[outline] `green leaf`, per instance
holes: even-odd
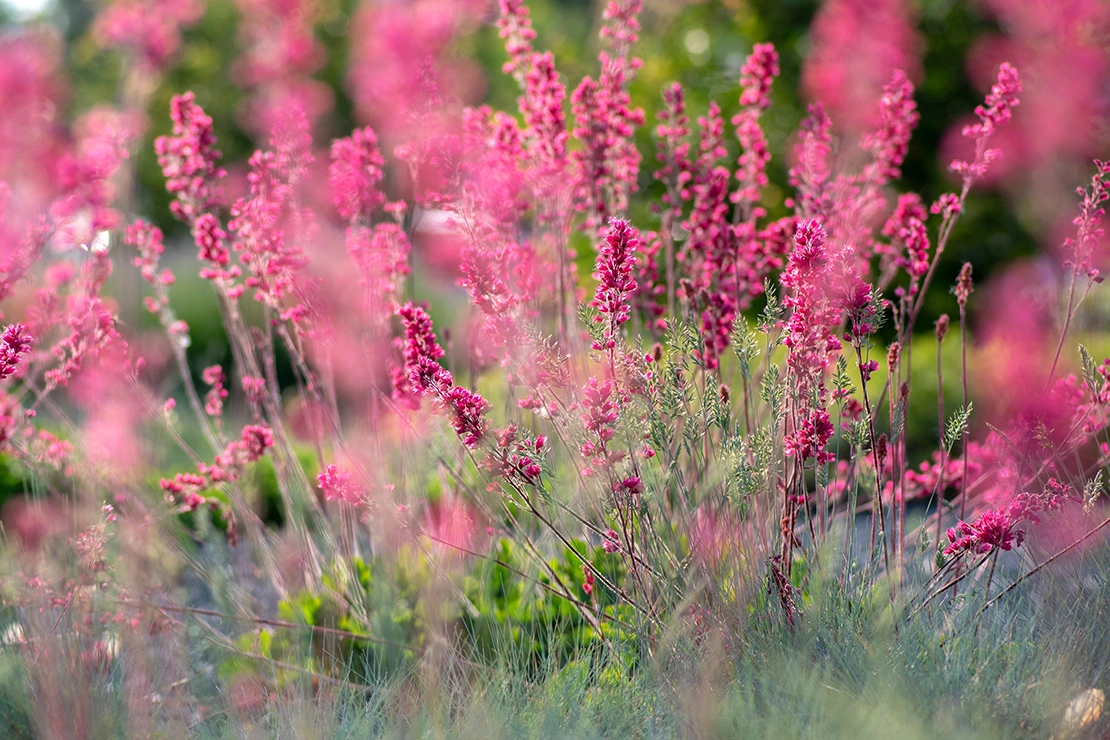
[[[962,438],[967,429],[969,421],[973,408],[973,403],[969,402],[967,406],[957,410],[950,418],[945,430],[944,441],[945,453],[950,454],[952,449],[957,441]]]

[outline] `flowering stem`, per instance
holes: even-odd
[[[1052,556],[1048,558],[1017,579],[984,605],[978,613],[982,614],[1008,593],[1015,589],[1019,584],[1036,574],[1045,567],[1087,541],[1100,531],[1110,525],[1110,518],[1107,518],[1094,528]]]
[[[944,449],[945,418],[944,411],[943,379],[942,368],[942,350],[943,334],[937,334],[937,383],[938,405],[938,431],[940,448],[943,452],[942,461],[939,470],[935,496],[937,500],[935,543],[934,559],[937,563],[938,571],[940,567],[939,561],[941,534],[942,516],[944,500],[944,474],[946,469],[948,453]],[[945,326],[947,326],[947,317],[945,316]]]
[[[878,518],[882,540],[885,566],[888,572],[890,571],[889,551],[887,547],[884,510],[882,500],[881,467],[878,455],[877,439],[875,433],[873,413],[867,390],[866,382],[860,382],[868,421],[868,428],[872,455],[876,476],[876,502],[875,507],[878,512]],[[873,557],[875,545],[875,522],[873,514],[872,523],[871,549],[870,556]],[[858,365],[863,366],[862,352],[860,346],[855,346]]]
[[[967,410],[969,403],[969,397],[967,363],[966,307],[962,303],[959,307],[960,315],[961,355],[961,367],[963,402],[963,408]],[[967,497],[966,493],[969,484],[968,477],[968,429],[965,423],[962,438],[962,484],[963,490],[960,499],[960,519],[963,520],[966,516],[966,503]]]
[[[1048,376],[1045,383],[1045,389],[1049,388],[1057,368],[1066,336],[1076,309],[1074,306],[1076,285],[1078,277],[1079,268],[1077,263],[1073,268],[1071,278],[1067,306],[1064,323],[1062,329],[1052,365]]]

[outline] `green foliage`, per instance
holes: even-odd
[[[634,614],[608,585],[624,583],[624,568],[620,556],[577,540],[547,562],[547,570],[534,578],[523,575],[527,563],[517,556],[508,538],[493,543],[489,559],[477,561],[447,593],[436,585],[445,577],[428,552],[406,545],[388,565],[384,558],[337,560],[321,579],[319,586],[298,592],[278,604],[277,626],[269,625],[241,636],[236,643],[240,653],[223,662],[220,675],[226,681],[237,675],[258,671],[257,656],[314,672],[333,673],[337,668],[352,681],[375,682],[404,674],[428,645],[430,624],[456,637],[457,647],[467,658],[489,666],[511,655],[538,674],[549,667],[563,665],[601,646],[631,666],[635,655],[635,640],[628,628]],[[576,600],[597,606],[605,617],[596,626],[586,619],[583,610],[562,594],[569,592]],[[592,595],[586,592],[582,558],[587,558],[600,577],[594,582]],[[278,671],[278,682],[295,680],[299,673],[284,669]]]

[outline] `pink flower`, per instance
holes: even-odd
[[[205,397],[205,412],[211,416],[216,417],[221,416],[224,400],[228,397],[229,393],[224,386],[226,379],[222,368],[218,364],[205,369],[202,374],[202,380],[211,387]]]
[[[809,105],[807,116],[800,125],[800,141],[795,150],[797,161],[789,170],[790,184],[796,188],[796,196],[789,205],[794,205],[798,218],[825,220],[834,203],[828,184],[830,173],[829,158],[831,150],[831,122],[820,101]]]
[[[280,311],[287,309],[286,298],[295,291],[295,284],[308,261],[295,238],[288,238],[286,231],[287,221],[303,229],[311,228],[311,223],[304,223],[304,212],[292,213],[295,185],[313,159],[308,123],[302,108],[292,108],[275,123],[271,138],[271,150],[257,151],[250,158],[251,171],[248,177],[251,195],[239,199],[232,207],[232,219],[227,226],[234,236],[232,245],[247,272],[246,287],[256,289],[255,298]]]
[[[124,244],[138,248],[139,256],[135,257],[133,261],[134,265],[139,268],[142,276],[146,281],[152,284],[159,281],[157,271],[159,260],[164,250],[163,231],[140,218],[126,228],[124,239]]]
[[[356,505],[365,505],[365,492],[358,486],[351,482],[351,473],[341,470],[336,464],[328,464],[323,472],[317,475],[318,488],[323,492],[327,501],[340,500]]]
[[[960,520],[956,527],[946,530],[950,545],[945,548],[945,554],[959,556],[967,553],[984,554],[996,550],[1011,550],[1014,546],[1021,547],[1026,533],[1020,526],[1026,523],[1036,525],[1040,523],[1039,513],[1059,511],[1067,501],[1079,499],[1069,487],[1061,484],[1054,478],[1050,478],[1041,494],[1020,493],[1009,504],[998,509],[985,511],[971,524]]]
[[[895,70],[906,70],[911,78],[920,79],[922,42],[913,22],[912,4],[904,0],[824,0],[809,31],[810,47],[802,70],[802,86],[810,100],[823,102],[838,125],[851,132],[860,132],[873,124],[873,104]]]
[[[895,69],[889,83],[884,86],[880,101],[878,126],[863,138],[862,146],[872,154],[872,160],[864,176],[872,178],[877,186],[900,176],[900,169],[908,150],[910,138],[920,118],[913,96],[914,86],[901,69]]]
[[[0,379],[6,379],[15,373],[22,358],[31,349],[32,339],[23,324],[13,324],[8,326],[0,337]]]
[[[956,160],[951,165],[951,169],[962,176],[966,186],[984,175],[990,163],[1002,154],[998,149],[986,149],[986,144],[998,126],[1010,120],[1013,108],[1019,104],[1019,96],[1022,91],[1022,86],[1017,70],[1008,63],[1003,63],[999,69],[997,82],[993,85],[983,104],[976,107],[975,112],[979,119],[979,123],[966,126],[963,130],[963,135],[975,142],[975,158],[971,162]]]
[[[599,321],[608,321],[605,331],[605,347],[595,342],[594,348],[612,350],[615,346],[615,337],[620,326],[629,320],[631,313],[629,298],[635,292],[637,285],[632,275],[636,259],[636,250],[640,243],[639,234],[626,220],[610,219],[608,231],[598,253],[596,271],[598,282],[594,300],[590,303],[600,312]]]
[[[779,72],[778,55],[772,44],[756,44],[743,69],[741,82],[743,90],[740,101],[744,109],[731,120],[736,129],[742,152],[736,177],[740,182],[740,188],[730,199],[741,206],[746,220],[756,218],[763,213],[756,205],[760,199],[760,189],[768,184],[766,167],[770,159],[770,153],[765,136],[758,122],[761,112],[770,105],[770,90],[772,82]]]
[[[462,439],[464,446],[471,448],[476,447],[482,439],[488,427],[488,423],[483,416],[490,406],[480,395],[460,386],[453,386],[443,397],[444,404],[454,413],[451,423],[456,432]]]
[[[586,76],[571,96],[576,123],[573,133],[583,144],[583,148],[573,154],[578,166],[576,181],[580,208],[587,212],[587,226],[600,227],[610,215],[627,211],[629,193],[636,190],[640,156],[632,137],[636,128],[644,123],[643,109],[633,108],[627,85],[642,62],[628,55],[637,38],[640,26],[637,19],[642,7],[642,0],[611,0],[604,14],[605,21],[600,34],[608,48],[599,54],[601,72],[596,81]]]
[[[385,202],[385,197],[379,188],[384,175],[384,159],[379,150],[377,136],[371,128],[367,127],[353,132],[350,137],[334,140],[331,146],[331,164],[329,170],[329,184],[332,190],[333,200],[340,217],[352,222],[373,214],[374,210]]]
[[[172,135],[158,137],[155,141],[155,150],[166,181],[166,190],[177,197],[171,205],[172,214],[190,224],[201,214],[212,210],[219,202],[219,181],[227,174],[217,164],[221,154],[215,147],[216,142],[212,120],[195,102],[194,93],[188,92],[174,97],[171,102]]]
[[[303,109],[308,117],[313,120],[331,107],[333,94],[326,85],[312,78],[326,60],[326,51],[315,35],[314,27],[320,16],[320,5],[312,0],[236,0],[239,11],[239,47],[242,51],[232,64],[231,75],[234,82],[251,94],[243,106],[245,122],[256,133],[267,133],[284,112],[294,107]]]
[[[431,392],[440,385],[449,387],[454,382],[449,373],[437,361],[445,354],[434,334],[431,319],[424,309],[410,302],[401,307],[398,312],[404,326],[405,338],[403,351],[405,367],[408,376],[415,390],[421,393]]]
[[[405,329],[405,340],[404,347],[405,369],[414,389],[422,395],[435,395],[451,416],[451,424],[466,446],[473,449],[481,442],[488,428],[488,422],[484,416],[490,405],[478,394],[459,386],[454,386],[451,374],[436,361],[445,354],[435,337],[430,318],[424,309],[410,302],[401,307],[398,312]]]
[[[132,50],[141,63],[154,70],[162,70],[180,46],[181,28],[193,24],[203,15],[204,4],[196,0],[115,0],[102,11],[93,24],[93,35],[100,45]]]

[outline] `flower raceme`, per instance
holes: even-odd
[[[597,322],[606,322],[604,333],[604,342],[594,342],[593,349],[612,351],[616,343],[616,335],[621,325],[627,322],[631,316],[630,297],[636,292],[637,284],[632,275],[640,240],[638,232],[628,221],[614,218],[610,220],[608,231],[598,253],[596,271],[598,284],[592,306],[598,310]]]
[[[178,219],[190,223],[219,204],[219,181],[227,174],[217,163],[222,153],[214,147],[216,143],[212,119],[196,104],[194,94],[190,92],[174,97],[171,103],[172,134],[155,139],[155,149],[159,163],[166,178],[166,190],[175,197],[170,210]]]
[[[33,340],[27,331],[26,327],[21,324],[13,324],[8,326],[0,337],[0,380],[5,379],[15,374],[22,358],[30,350]]]
[[[1018,495],[1005,507],[985,511],[972,523],[960,521],[956,527],[947,530],[948,545],[944,551],[946,555],[985,554],[997,550],[1007,551],[1022,546],[1025,536],[1024,524],[1037,525],[1040,521],[1038,513],[1059,511],[1067,500],[1078,500],[1067,486],[1058,482],[1055,478],[1050,478],[1043,493],[1039,495],[1024,493]]]
[[[451,417],[451,423],[467,448],[474,448],[482,441],[489,424],[484,417],[490,405],[480,395],[460,386],[456,386],[450,373],[439,364],[438,360],[446,354],[435,337],[430,316],[423,308],[410,302],[398,309],[405,333],[403,352],[406,372],[413,388],[420,394],[435,396]]]

